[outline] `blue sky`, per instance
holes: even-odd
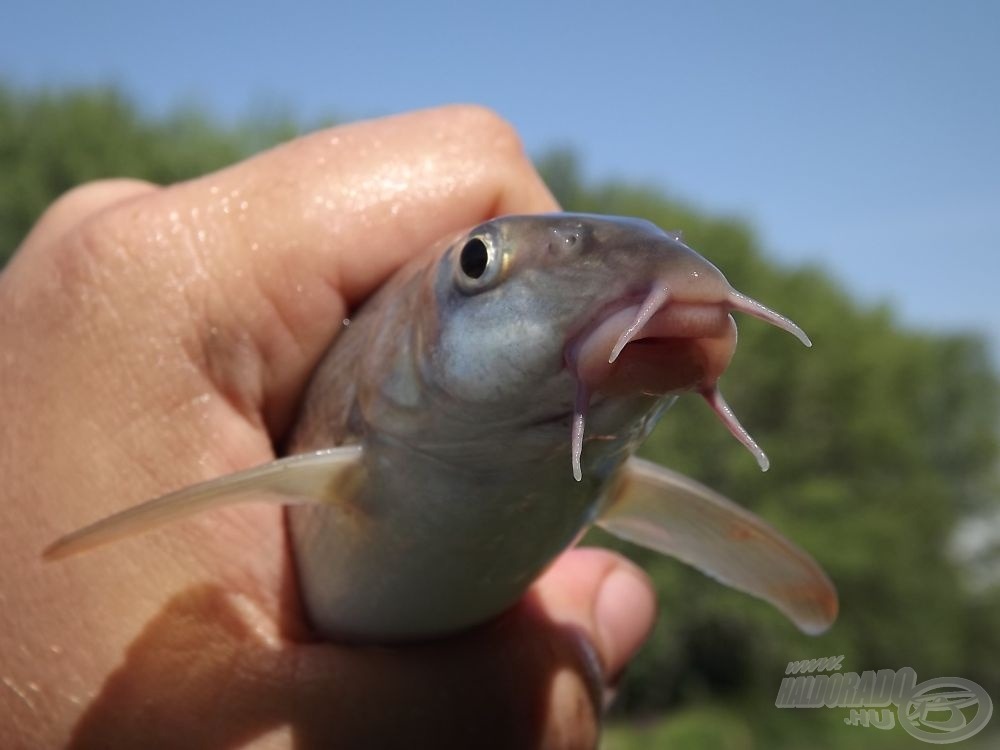
[[[304,2],[279,12],[274,4],[177,0],[171,3],[99,2],[7,3],[0,26],[0,76],[21,86],[114,82],[153,113],[194,101],[229,119],[276,103],[301,119],[365,117],[446,102],[473,101],[494,107],[517,126],[533,154],[558,144],[577,148],[590,178],[620,177],[652,183],[704,209],[747,217],[775,256],[787,262],[821,262],[866,300],[892,299],[908,324],[938,329],[971,328],[989,334],[1000,361],[1000,320],[994,288],[1000,275],[1000,4],[987,2],[652,2],[646,3],[512,2],[477,5],[461,2],[367,3]]]

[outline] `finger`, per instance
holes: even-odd
[[[107,678],[75,726],[75,746],[232,747],[276,735],[295,747],[379,747],[572,748],[596,746],[600,701],[595,697],[580,634],[538,616],[539,612],[520,606],[499,622],[445,642],[402,647],[289,646],[275,642],[267,616],[254,610],[247,600],[217,587],[201,586],[179,593],[141,630],[120,666]]]
[[[557,209],[554,199],[534,170],[511,126],[489,111],[478,107],[452,106],[344,126],[306,136],[226,170],[180,187],[170,199],[207,207],[206,226],[225,240],[222,252],[238,263],[252,259],[263,277],[279,276],[292,260],[303,275],[318,273],[342,291],[351,305],[364,298],[395,268],[445,235],[498,214],[538,212]]]
[[[646,639],[655,621],[656,606],[654,591],[646,573],[621,556],[606,550],[591,548],[576,548],[565,553],[534,586],[534,593],[541,606],[553,620],[574,626],[585,633],[597,651],[606,680],[613,682]]]
[[[645,574],[620,556],[604,550],[580,549],[565,553],[533,587],[527,598],[499,621],[445,644],[376,651],[323,646],[309,649],[294,672],[297,680],[288,693],[300,735],[328,742],[345,736],[372,737],[374,731],[390,747],[399,738],[434,737],[441,746],[507,747],[591,747],[596,740],[606,687],[640,646],[652,627],[655,609],[653,591]],[[343,701],[333,720],[316,709],[321,701],[327,706],[333,693]],[[392,706],[394,723],[380,726],[372,707]],[[346,678],[353,688],[348,693],[332,686]]]
[[[144,195],[156,190],[156,186],[146,181],[124,178],[95,181],[70,190],[58,199],[48,208],[23,241],[24,247],[44,247],[57,240],[86,218],[129,199]]]
[[[129,249],[134,269],[122,285],[152,284],[166,274],[185,279],[184,294],[207,340],[192,348],[213,353],[208,370],[219,386],[235,402],[256,405],[262,400],[271,428],[279,432],[305,379],[338,329],[340,320],[405,260],[425,251],[442,237],[496,215],[554,210],[557,205],[533,168],[511,126],[484,109],[459,105],[335,128],[300,138],[223,171],[152,194],[142,208],[109,216],[91,231],[99,245],[103,234],[112,238],[106,244]],[[255,348],[263,364],[259,371],[245,361],[248,344]],[[140,301],[152,294],[132,291]],[[163,269],[166,261],[182,267]]]
[[[567,552],[532,590],[534,594],[496,622],[443,642],[392,648],[281,644],[268,615],[255,608],[247,598],[213,586],[194,587],[174,596],[131,645],[126,659],[106,681],[76,728],[81,743],[129,746],[140,740],[166,746],[231,746],[274,733],[291,734],[297,747],[593,747],[598,734],[602,685],[592,650],[610,673],[637,647],[652,621],[652,598],[644,575],[616,554],[586,549]],[[184,680],[163,680],[183,671]],[[616,613],[609,619],[604,611],[608,606]],[[210,706],[212,722],[202,718]],[[221,684],[226,700],[217,700]]]

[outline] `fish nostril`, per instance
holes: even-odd
[[[560,244],[566,248],[573,248],[580,244],[581,236],[579,229],[554,228],[553,233],[558,237],[561,242]]]

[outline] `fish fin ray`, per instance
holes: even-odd
[[[286,457],[268,463],[187,487],[114,514],[62,537],[46,548],[42,557],[51,560],[67,557],[207,511],[243,502],[265,502],[282,505],[331,502],[343,487],[356,482],[362,450],[360,446],[346,446]]]
[[[805,633],[818,634],[828,629],[836,618],[838,607],[836,589],[812,557],[788,540],[760,518],[692,479],[642,459],[630,458],[615,491],[597,524],[611,534],[681,560],[726,585],[767,601],[781,611]]]

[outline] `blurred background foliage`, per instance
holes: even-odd
[[[746,221],[704,214],[654,187],[618,182],[592,184],[582,178],[577,154],[556,150],[539,157],[538,166],[566,209],[642,216],[665,228],[682,230],[686,241],[722,268],[734,285],[795,318],[812,336],[816,347],[805,351],[789,337],[754,320],[741,320],[740,348],[723,382],[729,400],[772,459],[772,470],[764,475],[697,399],[681,399],[644,447],[646,456],[696,477],[765,517],[816,556],[839,587],[842,614],[832,631],[818,638],[803,637],[767,606],[724,588],[675,562],[626,546],[594,531],[592,539],[627,552],[652,574],[664,611],[651,640],[622,681],[605,745],[609,748],[678,746],[696,748],[914,746],[904,732],[844,727],[845,710],[778,710],[772,705],[787,661],[843,654],[845,670],[914,667],[919,677],[962,676],[980,683],[1000,702],[1000,583],[997,542],[970,547],[956,532],[998,520],[998,379],[984,342],[974,335],[927,333],[902,326],[889,306],[862,304],[820,267],[780,267],[770,260]],[[10,256],[41,212],[56,196],[85,181],[108,176],[131,176],[167,184],[215,169],[296,134],[302,127],[291,118],[264,113],[237,124],[219,124],[191,107],[160,118],[147,117],[114,90],[22,91],[0,86],[0,264]],[[992,735],[962,745],[986,747]]]

